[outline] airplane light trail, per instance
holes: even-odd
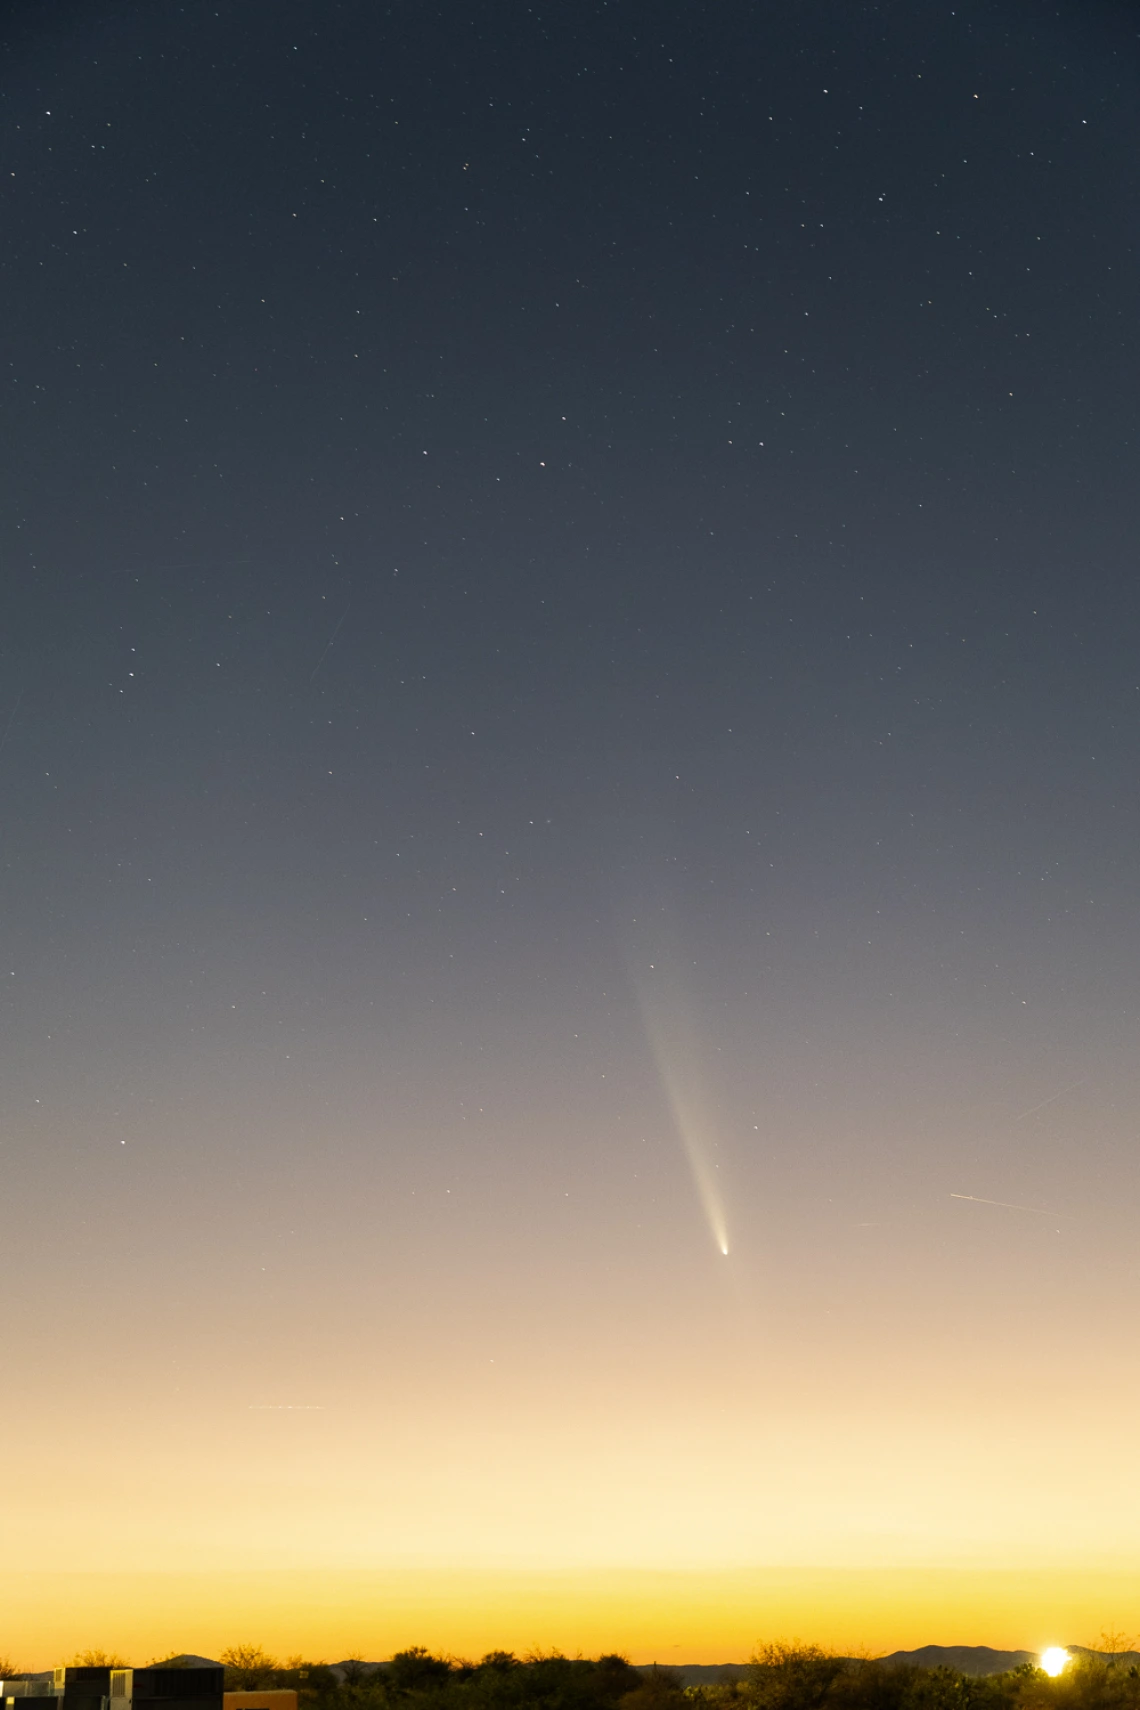
[[[1060,1099],[1070,1092],[1087,1083],[1088,1076],[1086,1076],[1060,1090],[1014,1118],[1015,1122],[1023,1121]]]
[[[1046,1208],[1034,1207],[1008,1202],[1001,1202],[977,1196],[955,1193],[951,1192],[950,1197],[959,1200],[983,1204],[1006,1209],[1011,1209],[1054,1217],[1064,1217],[1070,1215],[1056,1212]]]

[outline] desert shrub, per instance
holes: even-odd
[[[796,1643],[777,1642],[764,1645],[751,1660],[746,1679],[746,1698],[759,1710],[817,1710],[831,1694],[834,1685],[847,1666],[844,1660],[815,1646]]]
[[[396,1694],[423,1693],[437,1690],[451,1679],[455,1667],[450,1659],[433,1655],[426,1647],[416,1646],[395,1654],[385,1671],[389,1690]]]
[[[221,1652],[219,1660],[225,1667],[225,1689],[247,1691],[263,1689],[274,1685],[278,1666],[277,1661],[258,1644],[243,1644],[229,1647]]]
[[[1105,1652],[1077,1651],[1071,1662],[1059,1676],[1051,1678],[1038,1669],[1018,1670],[1015,1677],[1016,1703],[1020,1710],[1140,1710],[1140,1669],[1136,1667],[1135,1651],[1107,1648]],[[1108,1648],[1113,1642],[1110,1634],[1101,1640]]]
[[[679,1676],[673,1671],[655,1665],[652,1669],[642,1672],[639,1683],[623,1694],[618,1701],[620,1710],[687,1710],[688,1702]]]

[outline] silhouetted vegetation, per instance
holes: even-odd
[[[353,1659],[334,1670],[321,1663],[292,1658],[282,1666],[256,1646],[235,1646],[223,1653],[227,1688],[251,1690],[276,1686],[296,1687],[305,1710],[619,1710],[687,1710],[687,1700],[678,1682],[665,1671],[640,1671],[619,1655],[590,1660],[566,1657],[558,1653],[537,1654],[521,1659],[509,1652],[495,1651],[476,1662],[435,1655],[423,1646],[403,1650],[379,1668]]]
[[[522,1658],[497,1650],[474,1662],[434,1654],[424,1647],[411,1647],[381,1665],[352,1659],[335,1667],[293,1656],[280,1662],[257,1645],[235,1645],[222,1653],[227,1689],[254,1690],[291,1686],[299,1692],[300,1710],[1140,1710],[1140,1654],[1119,1638],[1107,1634],[1099,1651],[1076,1651],[1067,1669],[1054,1679],[1029,1663],[1002,1674],[977,1677],[950,1668],[841,1657],[810,1645],[773,1643],[762,1648],[745,1668],[726,1669],[716,1683],[686,1687],[678,1670],[635,1667],[619,1654],[587,1659],[537,1653]],[[76,1662],[124,1667],[117,1655],[90,1650]],[[19,1674],[8,1658],[0,1658],[0,1679]],[[171,1667],[188,1658],[163,1659]]]
[[[235,1647],[223,1654],[229,1686],[293,1686],[299,1690],[302,1710],[1140,1710],[1140,1675],[1135,1652],[1108,1637],[1103,1653],[1077,1653],[1063,1674],[1055,1679],[1028,1665],[1003,1674],[975,1678],[947,1667],[929,1668],[870,1659],[843,1658],[811,1645],[771,1644],[762,1648],[745,1669],[730,1671],[717,1684],[685,1687],[679,1674],[666,1668],[638,1669],[616,1654],[591,1660],[550,1653],[520,1657],[496,1650],[476,1662],[435,1655],[423,1647],[411,1647],[380,1666],[353,1660],[336,1668],[295,1657],[280,1665],[256,1646]]]
[[[259,1645],[245,1644],[230,1647],[222,1651],[218,1660],[225,1666],[225,1685],[227,1690],[258,1690],[281,1684],[278,1677],[283,1672],[280,1664]],[[287,1664],[284,1672],[289,1672]]]
[[[1122,1646],[1105,1654],[1077,1652],[1063,1674],[1053,1679],[1029,1664],[1006,1673],[975,1677],[944,1666],[931,1668],[869,1659],[840,1658],[810,1646],[770,1645],[754,1658],[742,1681],[721,1686],[690,1688],[684,1696],[712,1710],[1140,1710],[1140,1673],[1134,1654]]]

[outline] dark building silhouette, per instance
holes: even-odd
[[[223,1710],[224,1669],[221,1665],[168,1667],[163,1666],[113,1671],[108,1710]],[[69,1705],[60,1710],[71,1710]]]
[[[54,1674],[54,1694],[59,1702],[58,1710],[105,1710],[110,1691],[111,1668],[99,1666],[74,1665],[55,1669]]]
[[[215,1663],[126,1669],[77,1665],[58,1668],[54,1672],[0,1682],[0,1710],[21,1710],[18,1701],[28,1698],[53,1701],[41,1704],[40,1710],[224,1710],[224,1667]]]

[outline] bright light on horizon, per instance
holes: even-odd
[[[1047,1649],[1041,1654],[1040,1665],[1044,1672],[1051,1677],[1058,1677],[1071,1660],[1070,1653],[1062,1647],[1055,1646]]]

